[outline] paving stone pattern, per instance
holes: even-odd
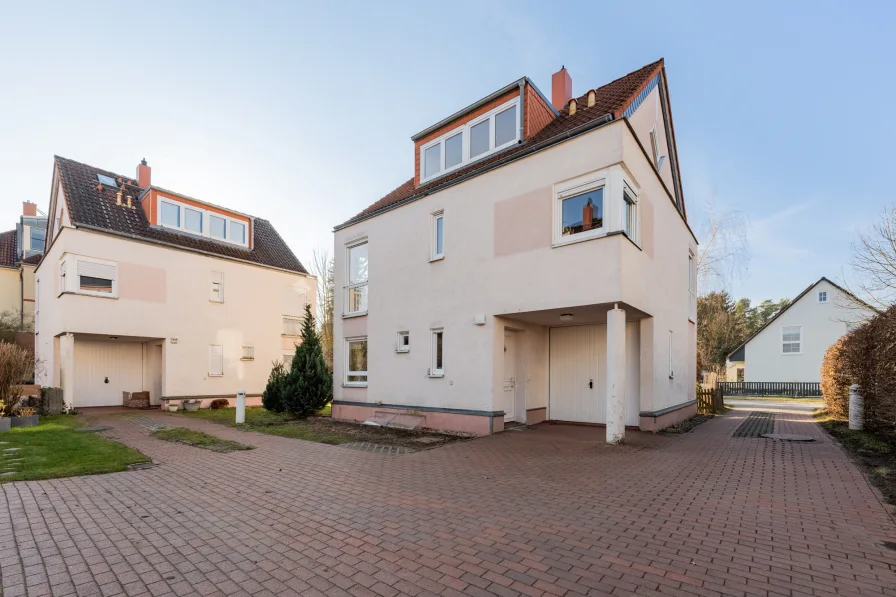
[[[415,450],[405,447],[392,446],[359,441],[341,444],[342,447],[355,450],[386,455],[396,455],[413,453]]]
[[[255,450],[221,454],[151,438],[143,426],[119,423],[104,434],[136,447],[161,464],[150,469],[98,476],[0,484],[0,580],[4,597],[55,595],[152,596],[211,595],[379,597],[671,595],[896,595],[896,554],[882,545],[896,537],[896,524],[860,472],[806,414],[777,415],[776,431],[814,436],[813,444],[731,437],[747,412],[735,411],[677,437],[628,432],[626,445],[606,447],[601,428],[546,425],[528,433],[508,433],[390,458],[378,454],[246,432],[193,420],[176,423],[256,446]],[[175,415],[148,414],[164,423]]]
[[[774,430],[774,424],[775,414],[770,412],[758,411],[751,412],[746,420],[738,426],[733,435],[735,437],[751,437],[758,438],[765,434],[771,434]]]

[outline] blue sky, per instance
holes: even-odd
[[[745,276],[731,285],[732,294],[758,299],[792,297],[817,278],[848,276],[849,241],[892,199],[889,157],[896,134],[892,41],[893,3],[754,2],[750,3],[605,3],[483,2],[419,3],[129,2],[29,3],[0,1],[0,220],[11,228],[25,199],[47,209],[54,153],[131,176],[143,156],[151,163],[154,184],[272,220],[299,258],[307,262],[314,247],[332,248],[332,226],[349,218],[411,176],[413,167],[412,134],[525,74],[550,95],[550,75],[565,63],[576,95],[665,56],[686,200],[692,227],[699,232],[706,201],[747,214],[753,256]]]

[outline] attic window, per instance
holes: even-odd
[[[163,227],[194,235],[218,240],[248,248],[248,222],[195,205],[184,203],[168,197],[158,196],[158,224]]]
[[[425,182],[518,143],[520,139],[519,112],[519,98],[515,98],[419,147],[420,171],[420,182]]]
[[[97,174],[96,176],[99,183],[112,188],[117,188],[117,183],[115,179],[111,177],[101,174]]]

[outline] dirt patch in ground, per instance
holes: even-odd
[[[698,414],[690,418],[682,421],[681,421],[663,429],[659,432],[662,434],[669,435],[678,435],[690,432],[691,431],[698,426],[712,419],[717,415],[703,414]]]
[[[285,425],[302,424],[306,426],[316,434],[322,436],[335,436],[343,439],[338,443],[357,442],[366,442],[420,450],[472,439],[468,436],[450,435],[436,432],[426,429],[419,429],[409,430],[392,428],[335,420],[328,417],[312,417],[303,422],[287,423]]]

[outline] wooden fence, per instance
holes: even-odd
[[[816,382],[719,382],[718,386],[724,396],[742,396],[765,397],[777,396],[794,397],[822,397],[820,383]]]
[[[722,391],[716,387],[712,389],[697,389],[697,399],[698,413],[703,414],[720,414],[724,412],[723,396]]]

